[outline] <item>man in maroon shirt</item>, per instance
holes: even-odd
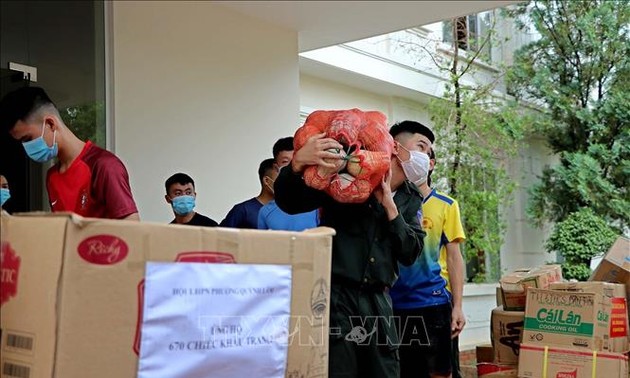
[[[63,122],[57,109],[54,104],[41,87],[25,87],[7,94],[0,102],[0,127],[3,132],[9,132],[13,138],[22,142],[28,156],[36,162],[44,163],[56,157],[58,162],[48,170],[46,183],[52,212],[69,211],[87,217],[139,220],[138,211],[131,192],[127,170],[121,161],[113,154],[91,143],[80,141]]]

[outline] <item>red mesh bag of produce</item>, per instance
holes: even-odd
[[[305,169],[304,174],[305,183],[309,186],[327,193],[338,202],[347,203],[360,203],[365,201],[379,184],[389,169],[394,145],[393,139],[389,133],[386,124],[386,117],[383,113],[375,111],[364,112],[357,109],[334,111],[316,111],[310,114],[303,126],[296,131],[294,138],[294,147],[296,152],[303,147],[309,138],[317,134],[326,133],[326,137],[336,139],[345,149],[333,152],[339,153],[343,159],[335,160],[335,168],[325,168],[318,166],[310,166]]]

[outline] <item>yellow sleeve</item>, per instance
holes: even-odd
[[[459,206],[457,201],[453,200],[453,203],[448,207],[446,211],[443,232],[445,236],[449,243],[455,241],[461,241],[465,240],[465,236],[462,224],[461,222]]]

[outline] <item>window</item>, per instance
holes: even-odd
[[[493,25],[493,12],[485,12],[477,14],[461,17],[443,22],[443,41],[452,45],[456,38],[458,48],[469,51],[477,51],[484,45],[480,55],[483,60],[490,62],[491,58],[492,41],[490,40],[484,44],[485,39],[488,38]]]

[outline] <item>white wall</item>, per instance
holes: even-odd
[[[365,111],[370,111],[374,110],[382,112],[387,116],[390,125],[396,122],[411,119],[430,124],[428,112],[424,104],[397,97],[378,94],[328,80],[323,79],[304,74],[300,74],[300,106],[307,109],[320,110],[332,110],[358,108]]]
[[[516,158],[509,166],[510,174],[517,184],[514,193],[514,200],[506,215],[509,226],[506,232],[505,242],[501,252],[501,268],[505,272],[519,268],[526,268],[556,261],[556,255],[547,253],[543,245],[549,233],[549,227],[537,227],[528,219],[526,212],[529,196],[528,192],[530,187],[537,182],[545,167],[554,165],[557,159],[545,145],[544,140],[530,139],[527,144],[520,149]]]
[[[208,2],[174,2],[121,1],[113,3],[114,70],[114,113],[115,151],[126,164],[130,174],[132,188],[143,220],[166,222],[172,218],[172,213],[164,200],[164,180],[179,170],[189,174],[196,180],[198,211],[220,221],[232,205],[257,195],[260,189],[257,176],[258,165],[264,158],[271,157],[272,144],[279,138],[294,133],[298,121],[299,87],[297,33],[247,17]]]

